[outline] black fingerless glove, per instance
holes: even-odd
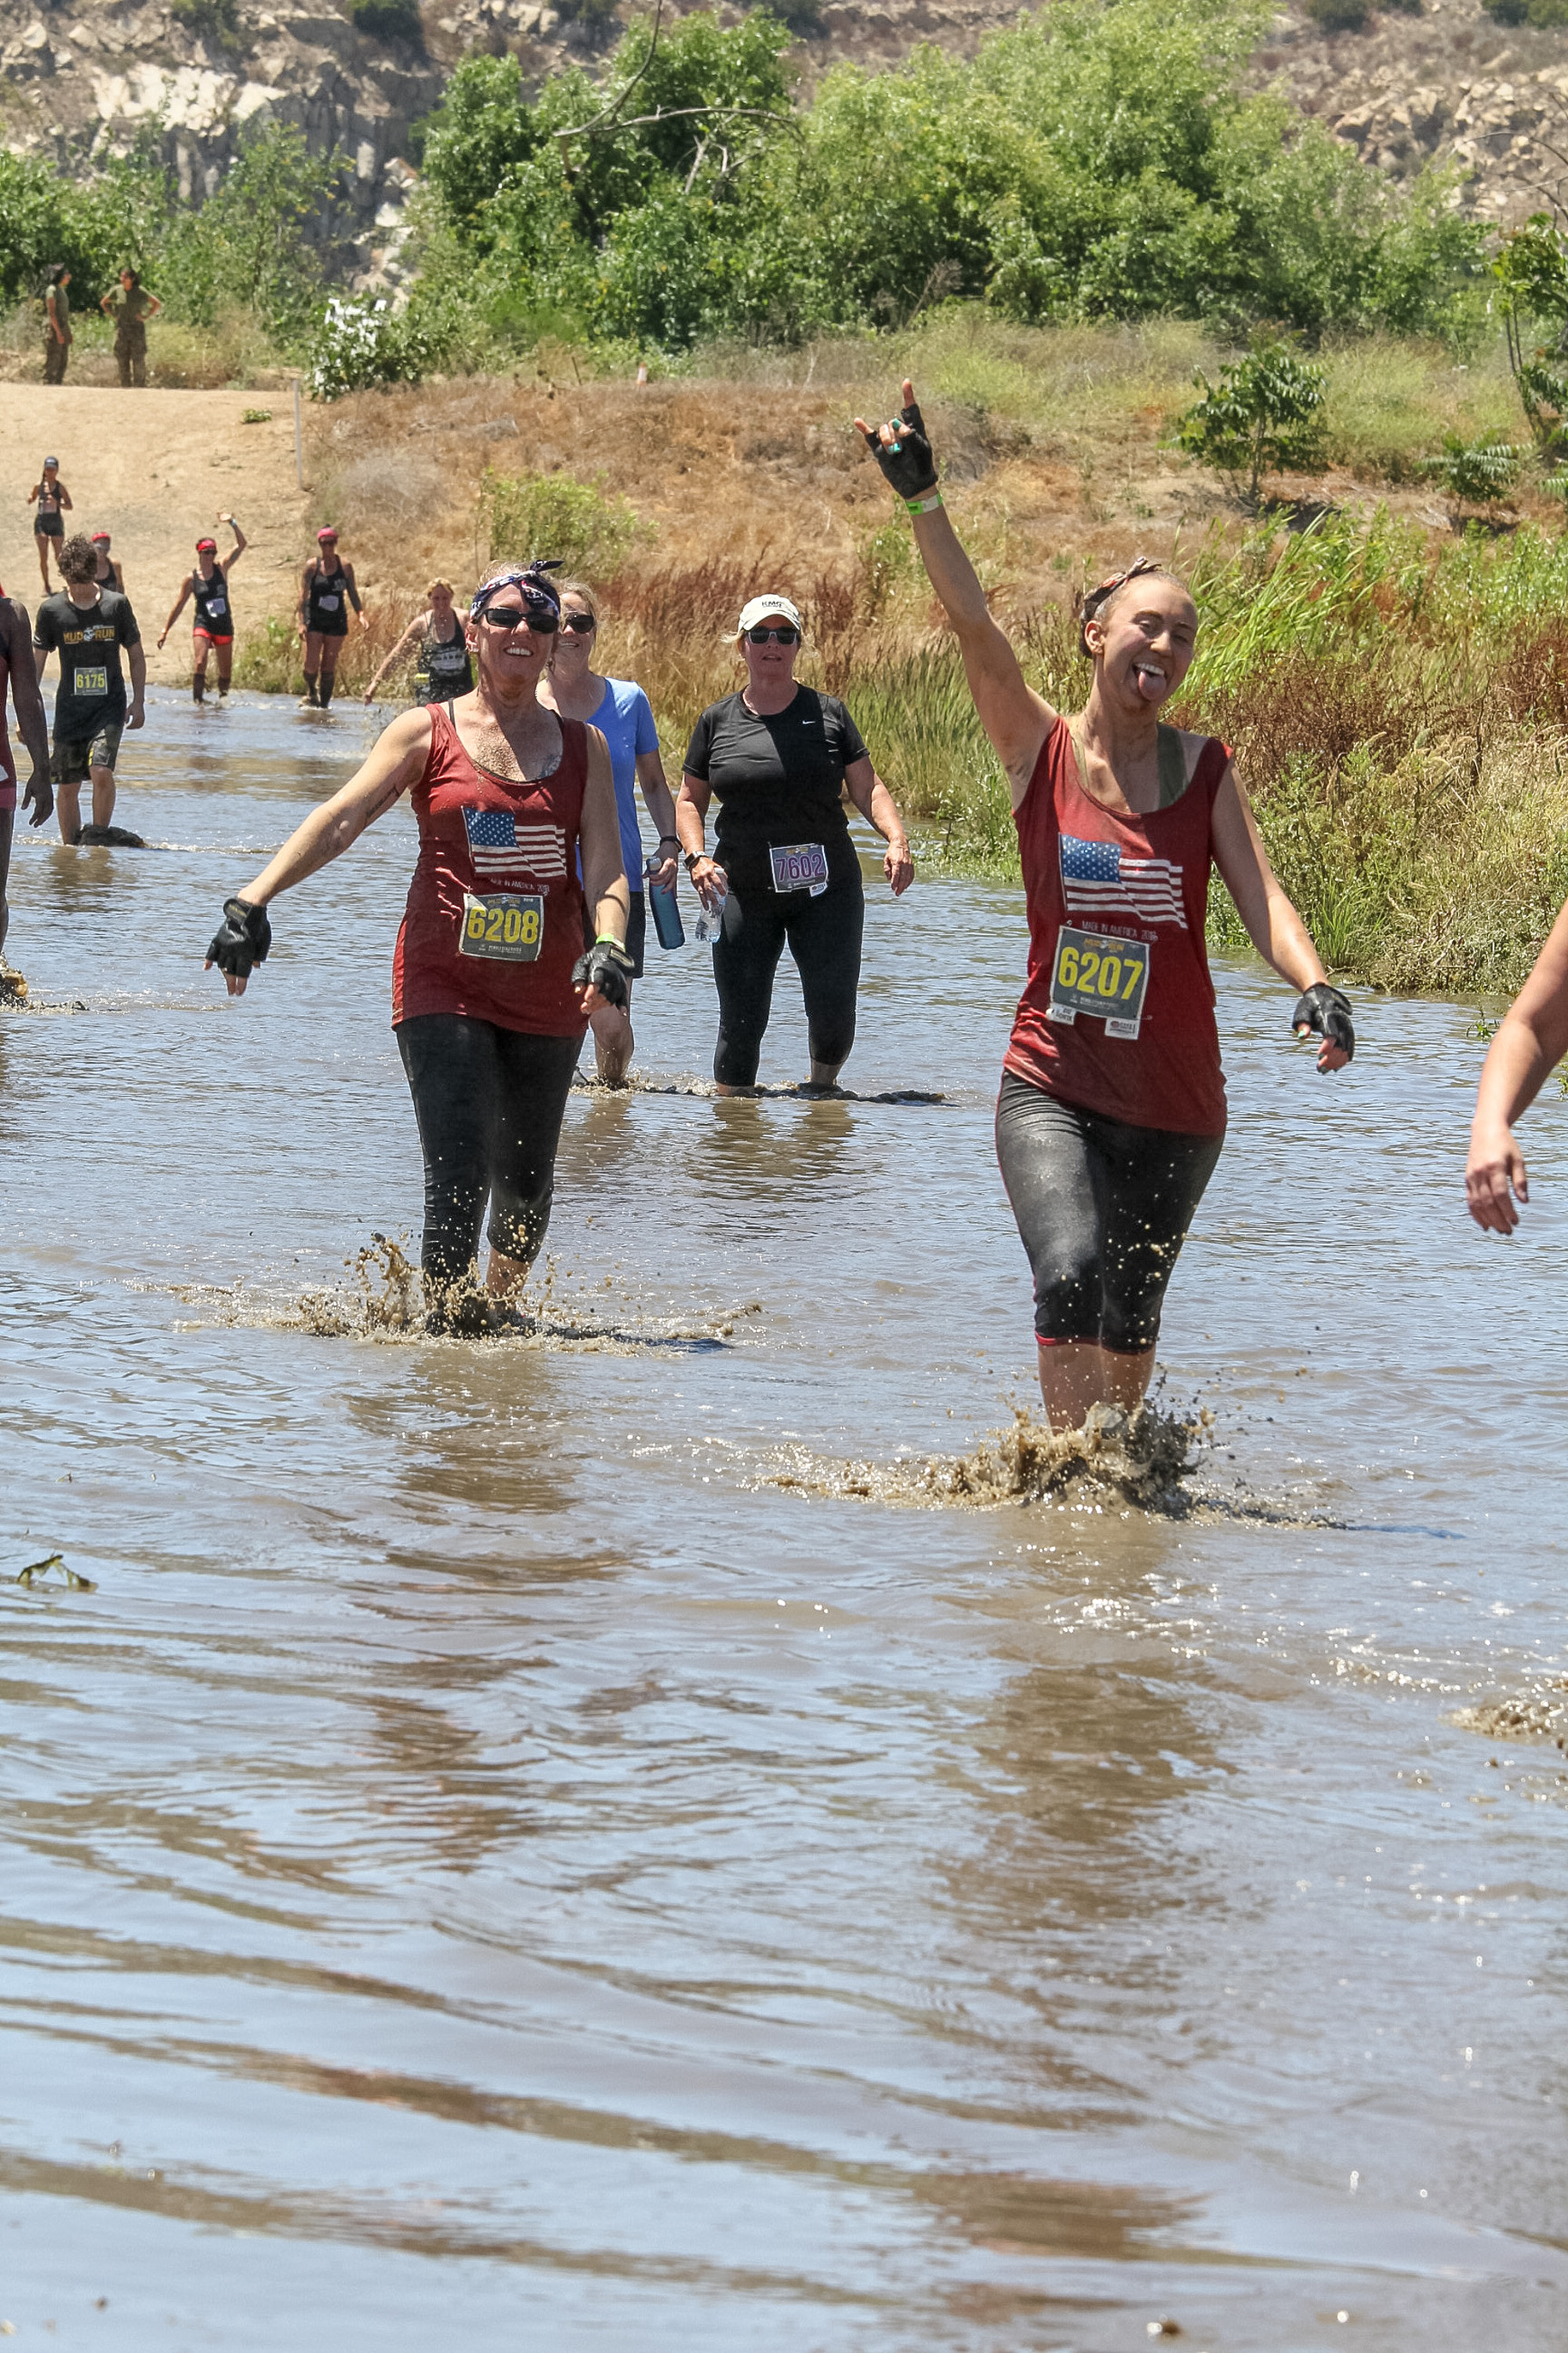
[[[885,446],[875,429],[867,432],[867,441],[886,479],[899,496],[908,501],[921,498],[936,489],[938,477],[933,456],[919,406],[910,402],[895,420],[896,438]]]
[[[594,987],[605,1001],[623,1008],[627,1004],[629,985],[634,971],[634,960],[618,943],[602,938],[575,961],[571,976],[574,987]]]
[[[1312,985],[1301,997],[1292,1017],[1292,1029],[1298,1034],[1310,1030],[1322,1034],[1331,1045],[1344,1052],[1347,1060],[1353,1060],[1355,1040],[1350,1000],[1337,988],[1326,981]]]
[[[247,979],[254,966],[266,962],[271,943],[271,929],[265,908],[233,897],[224,902],[224,921],[207,949],[207,961],[226,974],[241,979]]]

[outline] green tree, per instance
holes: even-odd
[[[1178,436],[1182,448],[1223,473],[1237,478],[1248,474],[1248,497],[1256,504],[1262,473],[1267,470],[1307,467],[1316,460],[1320,444],[1320,413],[1325,396],[1327,369],[1303,361],[1284,343],[1274,342],[1260,344],[1241,362],[1222,368],[1217,387],[1200,374],[1195,379],[1205,396],[1181,420]]]

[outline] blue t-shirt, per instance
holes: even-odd
[[[636,804],[637,756],[658,750],[658,739],[651,708],[644,691],[634,681],[607,678],[601,702],[591,721],[605,735],[612,764],[625,871],[633,892],[644,889],[643,848]]]

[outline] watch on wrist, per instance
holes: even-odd
[[[708,858],[709,854],[705,849],[686,853],[684,860],[689,874],[694,871],[695,865]]]

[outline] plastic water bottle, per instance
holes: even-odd
[[[700,899],[698,913],[694,923],[693,937],[699,944],[711,944],[721,934],[728,891],[727,882],[720,882],[716,902],[710,910]]]
[[[658,939],[661,947],[668,950],[680,947],[684,943],[684,930],[674,885],[658,886],[652,879],[659,870],[661,862],[657,857],[648,857],[645,870],[645,881]]]

